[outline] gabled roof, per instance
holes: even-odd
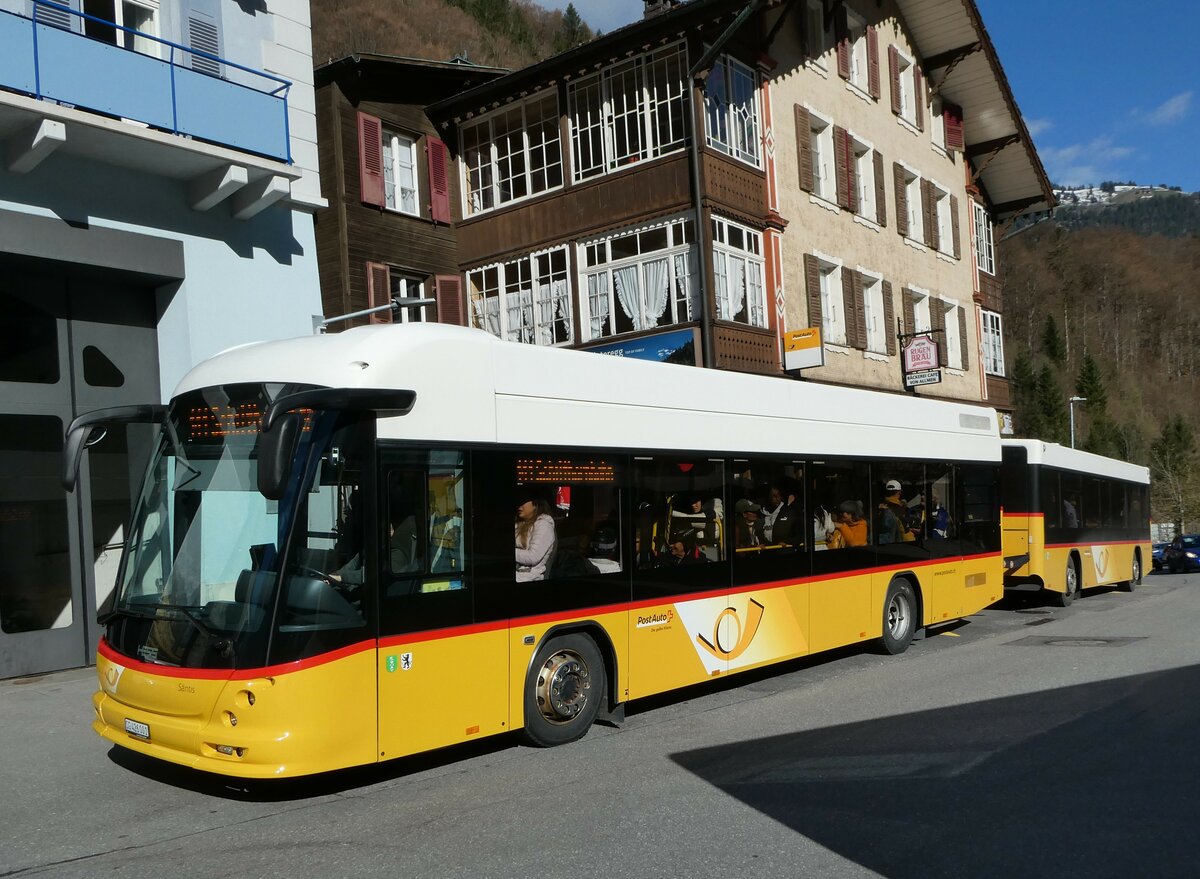
[[[1050,210],[1057,202],[974,0],[897,0],[900,14],[925,69],[929,85],[945,99],[964,108],[965,154],[988,196],[997,219],[1002,221],[1021,213]],[[564,76],[578,76],[607,63],[736,12],[748,6],[753,0],[692,0],[669,11],[631,23],[583,45],[446,98],[425,108],[430,117],[445,119],[477,113],[517,95],[539,89]]]
[[[897,0],[899,11],[926,71],[929,87],[964,110],[965,155],[991,201],[996,218],[1002,221],[1023,212],[1045,211],[1057,205],[1052,189],[974,0]]]

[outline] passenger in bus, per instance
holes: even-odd
[[[834,530],[827,543],[828,549],[838,549],[848,547],[866,546],[868,542],[868,524],[862,513],[862,505],[860,501],[846,500],[839,505],[837,511],[837,519]]]
[[[882,544],[909,542],[916,539],[909,525],[910,508],[901,498],[902,486],[898,480],[893,479],[886,482],[884,497],[878,507],[877,543]]]
[[[702,561],[703,557],[699,555],[696,545],[692,542],[681,540],[676,540],[669,545],[668,550],[659,560],[658,567],[672,567],[696,563]]]
[[[804,539],[799,532],[799,514],[796,508],[796,495],[790,492],[785,496],[783,489],[777,484],[772,484],[769,489],[767,504],[763,506],[763,529],[767,544],[788,544],[800,542]]]
[[[698,495],[678,495],[672,502],[669,540],[684,538],[690,539],[698,543],[704,543],[710,540],[715,533],[714,524],[715,515],[713,511],[705,508],[703,501]]]
[[[763,530],[762,509],[760,505],[751,500],[744,498],[736,502],[735,511],[738,515],[736,523],[736,548],[745,548],[765,545],[767,541]]]
[[[813,537],[815,550],[823,550],[831,548],[839,548],[829,546],[829,542],[835,533],[835,521],[834,514],[825,508],[822,504],[818,504],[814,510],[813,517]]]
[[[930,530],[930,537],[934,539],[945,539],[949,538],[950,522],[949,512],[942,503],[939,497],[935,492],[932,496],[932,506],[929,514]]]
[[[554,521],[550,514],[550,505],[536,490],[526,489],[522,494],[523,500],[518,504],[515,525],[515,538],[516,582],[523,582],[546,579],[547,571],[551,564],[556,546],[556,537]]]

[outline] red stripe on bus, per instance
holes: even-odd
[[[1043,518],[1045,514],[1042,512],[1013,512],[1006,510],[1002,512],[1002,518]]]
[[[1098,541],[1094,543],[1083,542],[1075,543],[1045,544],[1045,549],[1064,549],[1089,548],[1095,546],[1114,546],[1133,545],[1138,546],[1145,545],[1149,545],[1150,541],[1146,540],[1136,540],[1118,540]]]
[[[381,637],[378,641],[363,641],[326,653],[289,663],[254,669],[189,669],[144,662],[118,654],[103,638],[98,647],[99,653],[114,662],[143,673],[192,679],[227,680],[264,677],[297,672],[339,660],[374,648],[391,649],[405,645],[497,631],[619,613],[654,607],[784,588],[816,582],[987,559],[999,561],[1000,556],[991,552],[968,556],[917,560],[841,573],[836,576],[820,575],[668,596],[662,599],[648,599],[514,618]]]

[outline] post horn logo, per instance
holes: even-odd
[[[719,613],[714,623],[712,640],[707,639],[702,635],[697,635],[697,639],[701,646],[717,659],[730,660],[736,659],[747,650],[758,630],[765,608],[752,598],[748,604],[746,625],[744,627],[736,609],[727,607]],[[728,634],[727,628],[723,633],[723,623],[728,618],[736,627],[736,637],[731,640],[724,636]]]

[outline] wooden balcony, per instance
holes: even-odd
[[[781,375],[781,368],[778,339],[774,330],[720,322],[713,327],[716,368],[749,373],[772,375]]]

